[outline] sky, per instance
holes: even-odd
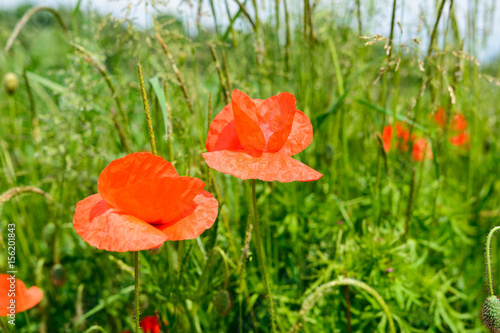
[[[478,3],[475,53],[480,62],[487,62],[500,54],[500,37],[493,34],[494,31],[500,31],[500,2],[496,4],[497,0],[454,0],[453,4],[459,27],[464,37],[467,30],[468,20],[474,9],[473,4]],[[399,42],[408,42],[417,37],[425,46],[429,42],[428,33],[418,29],[422,14],[426,19],[425,24],[432,26],[436,16],[436,0],[397,0],[396,21],[400,22],[403,29],[402,35],[398,28],[394,39]],[[118,18],[123,17],[128,4],[132,2],[131,16],[138,25],[143,27],[152,25],[152,16],[155,12],[149,5],[147,9],[144,0],[82,0],[80,9],[85,10],[95,9],[105,15],[109,13]],[[363,35],[373,35],[378,33],[384,36],[389,36],[391,18],[392,0],[362,0]],[[190,34],[196,34],[196,23],[198,0],[162,0],[167,4],[160,9],[181,18]],[[354,9],[354,1],[346,0],[316,0],[319,8],[326,8],[338,13],[345,11],[346,15],[339,14],[340,17],[352,18],[351,23],[353,27],[357,27]],[[66,6],[73,9],[79,0],[0,0],[0,9],[12,8],[25,3],[55,7]],[[227,27],[229,21],[226,13],[225,0],[214,0],[219,26]],[[208,0],[202,0],[202,25],[209,28],[213,28],[214,24]],[[261,17],[274,16],[274,0],[258,0]],[[302,0],[288,0],[291,16],[300,17]],[[448,0],[442,18],[441,25],[442,29],[447,22],[450,0]],[[234,0],[227,0],[232,16],[239,9]],[[238,20],[238,27],[242,29],[248,28],[248,23],[244,20]],[[490,31],[489,38],[483,38],[484,31]],[[252,15],[251,6],[247,6]]]

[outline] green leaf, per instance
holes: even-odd
[[[393,111],[388,109],[383,108],[379,106],[375,105],[363,100],[357,99],[356,98],[356,102],[374,110],[380,113],[386,114],[390,116],[394,115],[393,114]],[[396,116],[397,120],[402,121],[426,133],[428,132],[426,128],[414,122],[405,116],[404,116],[400,114],[396,114]]]
[[[155,76],[149,80],[149,82],[153,88],[153,90],[159,102],[162,112],[164,121],[165,133],[165,137],[167,136],[168,130],[168,113],[166,105],[167,105],[166,97],[165,95],[158,77]]]
[[[69,92],[68,88],[64,86],[54,82],[46,78],[40,76],[34,73],[27,71],[26,73],[29,80],[36,82],[45,87],[51,90],[56,93],[65,94]]]

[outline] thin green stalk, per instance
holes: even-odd
[[[268,278],[268,276],[265,263],[264,262],[261,234],[260,233],[260,227],[257,215],[256,192],[256,181],[254,178],[252,181],[252,199],[253,215],[255,232],[255,236],[257,252],[258,259],[260,268],[263,276],[264,282],[266,288],[270,303],[271,321],[271,332],[276,333],[276,318],[274,306],[273,296]]]
[[[148,102],[143,78],[142,69],[141,65],[139,60],[137,67],[138,65],[138,71],[141,89],[141,92],[143,101],[144,109],[146,117],[148,130],[150,141],[152,152],[154,155],[158,155],[152,124]]]
[[[209,48],[214,62],[216,67],[220,82],[220,86],[223,94],[225,104],[229,104],[228,91],[224,83],[223,73],[216,55],[215,48],[212,44],[209,44]]]
[[[386,315],[389,325],[389,333],[395,333],[396,330],[392,316],[388,306],[378,292],[365,283],[354,279],[341,277],[339,279],[331,281],[320,286],[307,296],[303,303],[296,322],[291,328],[289,332],[291,333],[299,331],[302,326],[301,321],[314,307],[317,301],[323,298],[328,294],[332,292],[334,287],[341,286],[352,286],[364,291],[375,299]]]
[[[395,14],[396,10],[397,0],[394,0],[393,3],[392,12],[391,23],[391,27],[389,41],[388,60],[389,62],[391,57],[392,51],[392,47],[394,35],[395,18]]]
[[[487,237],[486,247],[485,254],[486,259],[487,279],[489,295],[494,296],[493,282],[491,264],[491,240],[495,232],[499,229],[500,229],[500,226],[496,226],[490,231]]]
[[[32,331],[30,330],[31,326],[29,318],[28,311],[24,311],[24,315],[25,317],[26,323],[28,330],[28,332]]]
[[[142,97],[143,101],[144,109],[146,116],[147,125],[151,148],[154,155],[158,155],[151,119],[144,82],[141,65],[139,60],[137,65]],[[139,327],[140,306],[139,301],[139,263],[139,250],[135,254],[135,312],[135,320],[136,332],[140,332]]]
[[[140,297],[139,292],[140,294],[139,285],[139,251],[135,251],[134,254],[135,263],[134,264],[134,268],[135,290],[135,331],[138,333],[140,332],[139,322],[140,314],[140,308],[139,299]]]
[[[405,230],[404,235],[404,239],[406,239],[408,235],[410,227],[410,223],[412,214],[412,209],[414,193],[415,185],[415,170],[413,167],[412,172],[412,176],[410,186],[410,190],[408,203],[406,215]],[[424,161],[420,162],[423,163],[423,162]]]

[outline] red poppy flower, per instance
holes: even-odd
[[[143,318],[140,322],[139,325],[142,329],[144,333],[159,333],[161,332],[159,324],[156,316],[152,315],[153,316],[148,316]],[[124,333],[130,333],[130,331],[124,331],[126,332],[121,332]]]
[[[467,133],[463,132],[461,132],[461,133],[450,138],[450,140],[451,144],[457,147],[460,147],[468,143],[469,137]]]
[[[461,113],[457,113],[453,118],[452,124],[452,128],[456,131],[463,131],[467,129],[467,122],[465,118]]]
[[[426,158],[431,159],[433,158],[432,151],[429,144],[428,143],[424,138],[420,138],[414,141],[413,145],[412,154],[413,160],[418,162],[422,161]]]
[[[133,153],[112,162],[103,170],[98,180],[98,193],[85,198],[77,204],[73,221],[74,228],[84,241],[102,250],[125,252],[156,248],[167,240],[180,240],[196,238],[205,230],[211,227],[218,213],[218,204],[211,194],[203,190],[205,183],[199,179],[188,177],[179,177],[173,165],[162,158],[149,153]]]
[[[440,106],[438,109],[438,110],[434,115],[434,120],[439,126],[440,127],[444,127],[446,123],[445,115],[445,111],[444,107]]]
[[[403,151],[408,151],[408,142],[410,138],[410,130],[406,129],[403,123],[398,122],[395,124],[396,130],[396,139],[397,137],[396,146],[397,148]],[[384,150],[387,152],[390,150],[393,131],[393,125],[388,125],[384,127],[382,135],[382,141]]]
[[[234,90],[231,96],[231,101],[215,118],[211,124],[207,138],[206,147],[208,152],[203,154],[206,163],[212,168],[221,172],[243,179],[260,179],[266,181],[272,181],[277,180],[282,182],[301,181],[313,181],[323,177],[320,173],[291,157],[304,149],[311,143],[313,135],[312,126],[308,117],[302,112],[296,109],[296,101],[293,95],[286,92],[269,98],[265,100],[253,99],[239,90]]]
[[[390,125],[386,125],[383,129],[382,136],[382,140],[383,148],[386,153],[390,151],[391,145],[392,135],[393,131],[393,127]]]
[[[9,274],[0,274],[0,316],[4,317],[25,311],[37,305],[43,299],[43,293],[38,287],[32,286],[28,290],[22,280],[16,278]]]
[[[156,316],[152,315],[154,316],[148,316],[143,318],[140,322],[140,327],[143,329],[144,333],[160,333],[160,327]]]

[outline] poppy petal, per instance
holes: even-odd
[[[233,115],[233,112],[231,104],[227,104],[223,109],[214,119],[210,125],[209,131],[207,137],[206,147],[207,151],[228,150],[242,150],[243,148],[236,132],[236,127]]]
[[[267,98],[257,109],[257,115],[259,119],[259,125],[267,142],[267,147],[266,151],[273,152],[277,152],[282,148],[291,132],[293,122],[296,111],[296,101],[294,96],[287,92],[285,92],[278,95]]]
[[[115,190],[129,186],[138,182],[165,177],[177,177],[178,175],[173,165],[162,158],[148,152],[134,153],[113,161],[103,170],[98,180],[98,189],[104,200],[109,204],[115,206],[114,197],[109,193]]]
[[[41,301],[43,297],[43,293],[37,286],[33,286],[27,290],[24,282],[19,279],[15,279],[15,313],[19,313],[27,310],[37,305]],[[8,307],[11,303],[11,299],[13,299],[9,294],[10,292],[11,280],[7,279],[12,276],[8,274],[0,274],[0,316],[6,317],[10,312]]]
[[[297,110],[296,111],[290,133],[285,143],[279,152],[290,156],[297,154],[309,146],[312,141],[313,137],[313,128],[310,120],[308,116],[301,111]]]
[[[266,141],[263,133],[258,123],[257,112],[257,105],[247,94],[235,89],[231,95],[231,102],[237,135],[241,144],[244,149],[255,150],[264,150],[266,146]]]
[[[102,201],[102,197],[97,193],[78,202],[76,208],[73,223],[75,229],[85,242],[102,250],[122,252],[131,251],[136,251],[154,248],[162,244],[167,238],[165,234],[150,224],[143,221],[133,216],[127,215],[115,209],[109,209],[90,220],[91,210]]]
[[[212,168],[223,173],[230,174],[241,179],[260,179],[266,181],[273,181],[277,180],[281,182],[302,181],[313,181],[322,177],[322,174],[318,172],[306,165],[282,153],[264,153],[259,157],[254,157],[242,152],[219,151],[202,154],[207,164]]]
[[[392,135],[393,131],[393,127],[390,125],[386,125],[383,129],[382,138],[383,148],[386,153],[390,151],[391,145]]]
[[[171,226],[161,225],[157,225],[158,228],[163,230],[163,231],[167,236],[169,240],[179,240],[192,239],[196,238],[212,226],[218,214],[218,202],[208,191],[202,191],[194,200],[198,205],[194,212],[177,222]]]
[[[118,209],[125,213],[150,223],[167,223],[176,220],[187,209],[192,206],[193,200],[202,190],[205,186],[205,183],[199,179],[188,177],[165,177],[162,178],[138,182],[123,188],[109,191]]]

